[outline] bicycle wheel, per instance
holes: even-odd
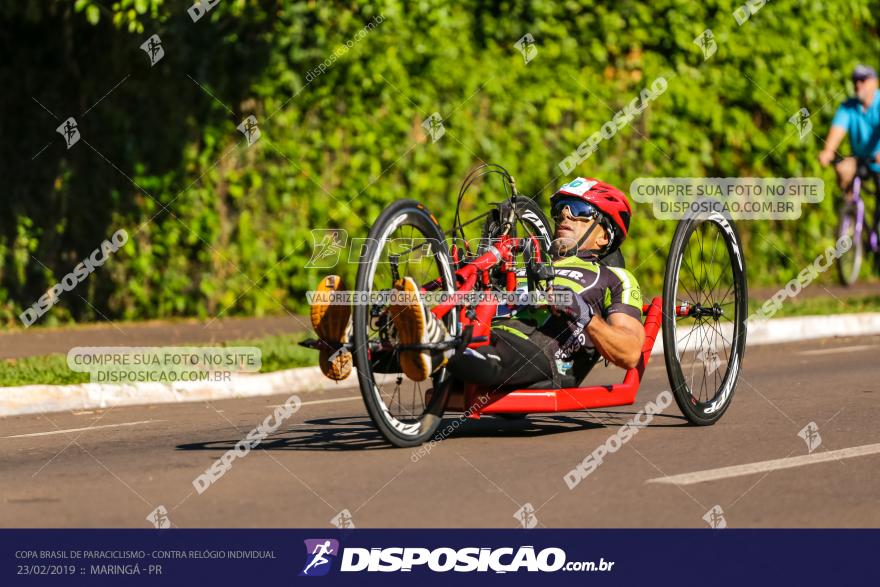
[[[671,387],[678,406],[691,424],[710,425],[718,421],[730,404],[741,368],[745,348],[748,299],[744,256],[736,227],[728,216],[705,207],[708,211],[692,213],[679,222],[674,235],[664,277],[662,324],[665,362]]]
[[[861,232],[864,209],[864,204],[860,200],[856,202],[845,202],[840,206],[838,214],[839,221],[837,231],[838,240],[843,237],[848,236],[852,241],[852,247],[837,259],[837,271],[839,280],[842,285],[850,286],[856,282],[858,278],[864,254]]]
[[[447,374],[445,367],[438,370],[428,382],[415,382],[405,378],[399,365],[399,341],[390,316],[394,306],[365,300],[369,295],[392,291],[393,282],[408,275],[421,285],[434,282],[434,292],[453,293],[455,284],[450,256],[444,234],[432,215],[424,206],[413,200],[400,200],[388,206],[377,219],[362,250],[356,288],[362,299],[355,305],[353,315],[353,352],[360,387],[369,415],[383,436],[396,447],[409,447],[419,445],[431,437],[441,423],[448,395]],[[458,327],[457,312],[453,309],[443,320],[451,336],[456,336]]]

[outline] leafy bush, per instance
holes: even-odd
[[[371,222],[388,203],[403,196],[421,199],[449,227],[459,181],[480,160],[502,163],[516,176],[520,190],[544,202],[563,180],[557,164],[660,75],[668,79],[668,90],[571,174],[599,177],[626,188],[638,176],[820,176],[831,186],[832,175],[815,162],[832,114],[845,94],[852,65],[880,55],[877,1],[774,0],[740,26],[732,15],[740,2],[546,0],[445,3],[440,1],[333,2],[222,0],[197,23],[185,14],[190,2],[122,0],[109,9],[88,0],[39,4],[0,0],[0,13],[10,34],[4,55],[21,67],[0,74],[6,84],[24,91],[3,97],[2,148],[3,177],[11,178],[0,217],[0,307],[8,323],[119,227],[130,232],[128,245],[42,319],[46,322],[71,318],[260,315],[302,310],[320,271],[303,269],[312,252],[311,228],[344,228],[351,238],[365,236]],[[834,205],[830,194],[821,205],[808,206],[799,222],[742,222],[752,284],[786,282],[833,240]],[[658,292],[674,223],[654,220],[648,207],[639,204],[625,254],[649,293]],[[77,117],[84,141],[68,150],[53,129],[68,116]],[[139,45],[154,32],[161,37],[166,56],[152,68]],[[814,132],[801,141],[788,119],[803,106],[810,110]],[[249,148],[236,127],[248,114],[256,117],[263,137]],[[469,211],[500,198],[500,186],[487,184],[467,202]],[[435,143],[420,125],[431,113],[440,112],[447,133]],[[513,44],[527,32],[534,36],[538,54],[527,65]],[[718,52],[706,61],[693,39],[711,27]],[[315,67],[332,58],[330,67],[315,77]],[[339,268],[353,283],[354,265]]]

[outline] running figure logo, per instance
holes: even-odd
[[[817,424],[813,421],[812,421],[799,431],[798,436],[804,440],[808,449],[808,454],[810,454],[821,445],[822,441],[821,436],[819,433]]]
[[[151,67],[161,60],[165,54],[164,49],[161,44],[161,40],[158,35],[154,34],[145,41],[140,47],[148,56],[150,60]]]
[[[434,112],[422,124],[422,126],[427,132],[434,143],[446,133],[442,117],[438,112]]]
[[[536,511],[531,503],[526,503],[512,516],[518,520],[523,528],[529,529],[533,528],[538,524],[538,520],[536,516]]]
[[[347,242],[347,231],[340,229],[312,229],[311,232],[313,240],[313,254],[305,266],[305,268],[323,268],[328,269],[336,266],[339,260],[340,255]]]
[[[523,56],[525,64],[528,64],[536,56],[538,52],[533,35],[527,33],[517,41],[514,46],[520,51]]]
[[[717,44],[711,29],[706,29],[701,34],[694,38],[693,43],[697,45],[702,51],[704,57],[704,61],[712,57],[717,52]]]
[[[248,115],[237,127],[238,130],[243,133],[247,141],[247,145],[250,146],[254,144],[261,136],[261,134],[256,117],[252,115]]]
[[[812,130],[812,123],[810,119],[810,114],[809,110],[805,108],[802,108],[789,118],[789,122],[797,128],[799,136],[801,140]]]
[[[57,127],[56,131],[64,137],[67,149],[69,149],[80,140],[80,135],[77,123],[73,117],[68,117],[61,125]]]
[[[727,527],[727,524],[722,507],[719,505],[715,505],[701,518],[708,523],[711,528],[716,529],[723,529]]]
[[[709,375],[713,374],[720,366],[721,362],[717,348],[715,339],[710,339],[709,341],[705,341],[706,344],[701,344],[700,351],[696,356],[703,363],[706,374]]]
[[[332,560],[338,556],[339,552],[339,544],[337,540],[333,539],[307,539],[304,541],[307,553],[306,564],[299,576],[323,576],[330,572]]]
[[[146,520],[152,523],[155,528],[160,529],[166,529],[171,527],[171,521],[168,515],[167,509],[162,505],[160,505],[147,516]]]
[[[348,509],[343,509],[335,516],[329,521],[338,528],[343,529],[351,529],[355,528],[352,515]]]

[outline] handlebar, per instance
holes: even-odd
[[[837,155],[832,160],[832,164],[837,164],[841,162],[845,159],[851,158],[855,158],[858,165],[864,164],[867,165],[875,162],[875,160],[869,157],[860,157],[846,156],[846,157]]]
[[[870,166],[877,161],[868,157],[848,157],[836,156],[832,161],[832,165],[837,165],[845,159],[852,158],[856,159],[856,176],[860,177],[863,180],[868,180],[879,174],[873,171]]]

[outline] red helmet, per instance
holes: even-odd
[[[578,177],[574,180],[560,187],[551,198],[551,206],[557,198],[565,196],[578,198],[590,203],[597,208],[614,227],[614,237],[608,248],[608,252],[616,250],[626,238],[632,214],[632,209],[627,197],[622,191],[609,184],[595,179]]]

